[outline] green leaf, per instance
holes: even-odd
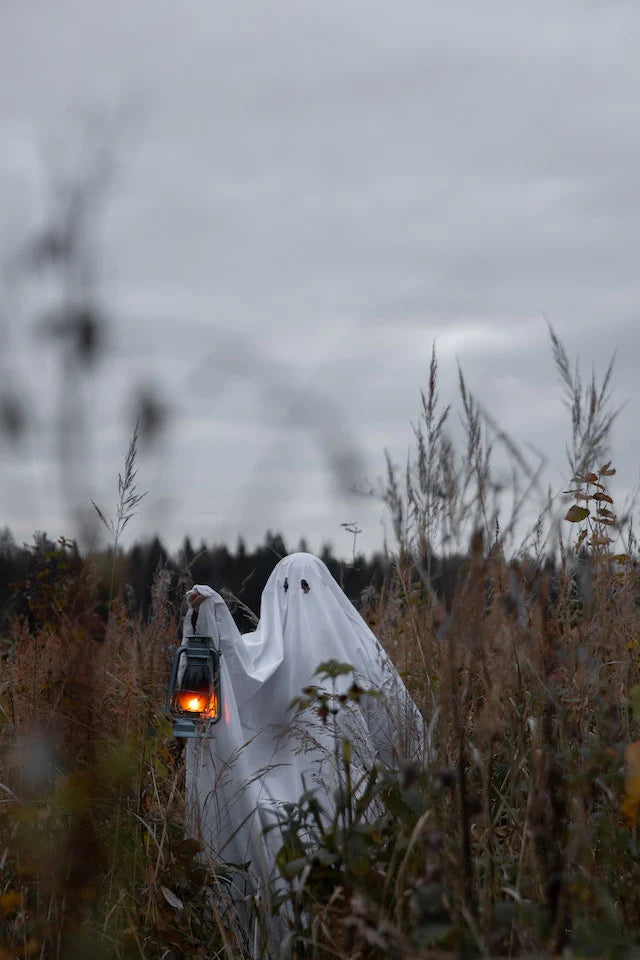
[[[337,862],[340,856],[335,852],[333,852],[320,848],[313,853],[313,859],[317,861],[324,866],[330,866]]]
[[[590,510],[585,507],[581,507],[577,505],[572,505],[564,518],[570,522],[580,522],[586,519],[590,514]]]
[[[334,679],[339,676],[348,674],[354,672],[354,667],[347,663],[343,663],[334,659],[331,659],[320,664],[315,671],[315,675],[319,675],[324,679],[330,678]]]
[[[287,862],[283,871],[287,876],[292,877],[301,873],[308,864],[308,859],[305,857],[299,857]]]
[[[630,690],[629,699],[632,708],[633,714],[636,719],[640,719],[640,684],[637,684]]]

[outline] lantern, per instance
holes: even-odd
[[[184,738],[206,737],[212,735],[212,729],[221,717],[220,650],[212,637],[192,636],[176,651],[173,659],[166,704],[167,712],[173,723],[173,733],[175,737]]]

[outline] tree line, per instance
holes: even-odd
[[[185,590],[194,583],[207,583],[217,591],[236,597],[240,603],[229,603],[240,630],[251,630],[254,622],[249,611],[259,617],[261,593],[271,572],[281,558],[296,550],[309,552],[304,539],[293,547],[289,546],[282,535],[269,531],[261,544],[250,550],[240,537],[234,549],[222,544],[194,546],[187,536],[178,550],[171,553],[157,536],[145,542],[136,542],[127,550],[109,548],[83,555],[75,541],[63,538],[53,542],[43,531],[35,533],[31,544],[17,544],[9,528],[0,531],[0,637],[5,636],[12,619],[23,617],[31,629],[47,621],[55,625],[56,611],[73,609],[76,615],[93,616],[97,632],[115,604],[128,619],[148,621],[153,607],[153,586],[159,574],[164,578],[166,598],[176,611],[181,610]],[[358,553],[349,562],[336,558],[330,544],[324,544],[319,555],[351,601],[360,608],[363,595],[368,588],[380,589],[390,562],[382,553],[368,558]]]

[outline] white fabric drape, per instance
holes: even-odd
[[[354,765],[361,770],[375,762],[390,766],[402,759],[426,760],[426,732],[424,722],[386,653],[322,562],[311,554],[297,553],[284,558],[274,569],[262,594],[260,623],[255,631],[241,636],[223,599],[208,586],[197,585],[192,589],[206,598],[198,609],[197,634],[218,638],[221,650],[222,716],[211,738],[187,741],[187,795],[191,827],[214,860],[247,865],[254,884],[266,881],[272,871],[274,855],[281,843],[278,829],[262,834],[280,803],[297,801],[305,788],[312,787],[329,812],[339,777],[336,743],[347,737],[352,744]],[[331,660],[353,665],[359,686],[379,691],[380,697],[364,696],[359,705],[347,704],[325,723],[311,709],[298,715],[288,707],[304,688],[319,681],[313,674],[320,663]],[[345,693],[354,679],[351,675],[336,678],[334,692]],[[190,604],[184,622],[184,638],[194,634]]]

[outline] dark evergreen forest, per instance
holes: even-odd
[[[259,617],[261,592],[278,560],[295,550],[308,551],[304,540],[294,546],[288,545],[280,534],[268,532],[262,544],[249,551],[241,538],[233,550],[225,545],[208,545],[203,542],[195,548],[187,537],[178,551],[170,553],[158,537],[117,552],[115,560],[112,548],[84,556],[74,541],[62,538],[55,542],[41,531],[34,535],[32,544],[17,545],[8,527],[0,532],[0,643],[14,618],[23,617],[31,628],[48,620],[57,606],[62,610],[62,600],[73,600],[76,610],[94,618],[97,633],[106,621],[110,603],[131,620],[147,621],[152,610],[154,581],[159,577],[164,580],[163,594],[177,613],[181,610],[185,591],[194,583],[206,583],[228,598],[228,590],[240,603],[228,602],[240,629],[246,631],[254,626],[249,610]],[[319,554],[352,602],[360,608],[363,594],[368,588],[380,589],[389,563],[381,553],[369,558],[358,554],[349,562],[335,558],[330,545],[325,545]]]

